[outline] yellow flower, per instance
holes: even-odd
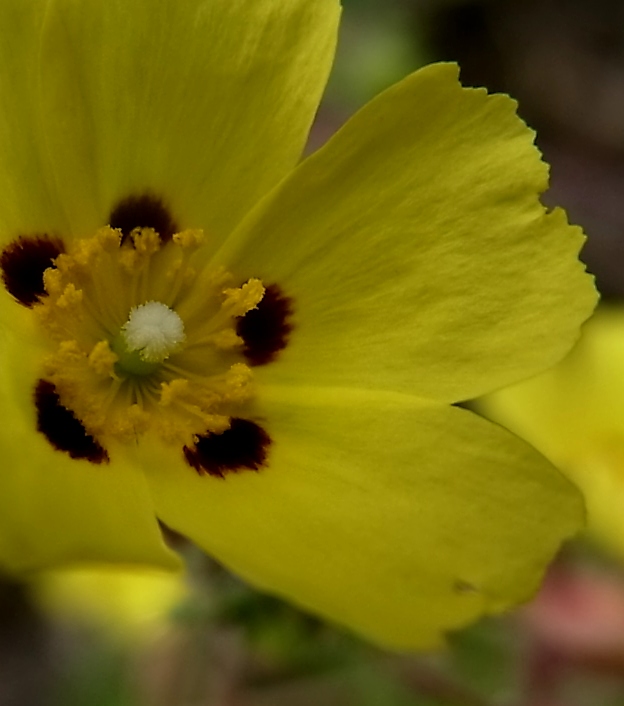
[[[52,619],[70,623],[77,623],[96,630],[110,639],[134,645],[147,645],[166,632],[173,610],[189,597],[190,592],[180,574],[167,571],[125,567],[86,567],[38,572],[31,580],[32,593],[39,607]]]
[[[582,490],[587,503],[589,532],[606,547],[623,558],[624,552],[624,309],[603,305],[585,327],[579,344],[562,363],[542,375],[489,396],[481,402],[485,413],[508,427],[533,444],[562,469]]]
[[[559,210],[547,213],[537,198],[547,185],[547,171],[511,99],[461,87],[454,65],[435,65],[415,73],[371,102],[317,153],[296,167],[330,67],[339,16],[338,0],[4,0],[1,4],[0,230],[5,287],[0,298],[3,412],[0,558],[14,572],[62,562],[108,560],[176,566],[178,561],[161,540],[157,517],[251,582],[391,646],[421,647],[439,643],[442,632],[527,598],[556,549],[582,522],[581,498],[569,483],[522,441],[453,404],[538,372],[565,355],[595,303],[593,284],[576,258],[584,237]]]

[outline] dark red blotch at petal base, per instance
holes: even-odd
[[[129,196],[118,203],[111,212],[109,223],[110,227],[121,230],[123,236],[122,243],[135,228],[153,228],[159,235],[163,242],[170,241],[174,233],[179,231],[169,210],[161,198],[148,194],[136,196]]]
[[[187,462],[201,475],[206,474],[217,477],[224,478],[227,473],[245,470],[259,470],[266,460],[268,448],[271,440],[263,428],[251,421],[239,418],[232,418],[230,428],[220,434],[210,434],[198,437],[196,444],[191,448],[184,446],[183,451]]]
[[[42,235],[21,236],[7,246],[0,256],[0,265],[4,284],[8,292],[21,304],[31,308],[45,293],[43,281],[43,274],[45,270],[53,266],[53,260],[65,250],[63,242],[58,238]]]
[[[72,459],[83,459],[95,464],[108,463],[109,457],[105,449],[90,435],[86,431],[84,427],[74,414],[60,403],[60,399],[53,384],[48,381],[41,379],[37,384],[34,397],[37,410],[37,428],[47,439],[55,449],[68,453]]]
[[[289,335],[293,328],[290,319],[293,313],[292,300],[282,294],[280,288],[276,285],[268,285],[265,290],[264,296],[256,308],[251,310],[237,320],[236,332],[244,341],[243,353],[251,365],[263,365],[273,361],[279,352],[286,347]]]

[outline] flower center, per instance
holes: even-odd
[[[112,342],[112,349],[119,358],[117,365],[118,371],[138,375],[150,375],[158,369],[158,365],[168,358],[171,354],[180,349],[185,339],[184,326],[183,321],[177,313],[161,302],[152,301],[132,308],[128,320],[121,329],[121,334]]]
[[[62,405],[73,413],[89,434],[106,442],[112,439],[127,441],[149,431],[172,443],[191,446],[200,435],[219,434],[230,428],[231,420],[252,396],[252,374],[243,357],[243,340],[237,333],[237,321],[260,303],[265,291],[261,281],[253,279],[236,288],[230,275],[222,269],[206,270],[196,267],[195,254],[204,237],[201,231],[188,230],[175,234],[166,243],[150,228],[135,229],[127,238],[120,231],[106,226],[92,237],[75,242],[72,249],[59,255],[43,277],[46,296],[33,307],[52,344],[52,350],[45,362],[44,378],[53,385]]]

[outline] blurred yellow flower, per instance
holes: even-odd
[[[559,209],[547,213],[538,198],[547,186],[547,170],[510,98],[460,86],[456,65],[428,66],[388,90],[355,115],[321,150],[297,166],[332,61],[340,8],[337,0],[6,0],[0,4],[0,93],[5,103],[0,117],[1,259],[2,452],[0,560],[13,571],[75,561],[126,561],[176,567],[179,560],[163,543],[156,518],[182,533],[243,577],[381,642],[401,648],[436,645],[443,631],[525,599],[535,589],[547,561],[582,522],[581,496],[553,467],[517,438],[454,404],[541,371],[565,355],[595,303],[594,286],[576,257],[584,238]]]
[[[537,447],[577,484],[585,496],[588,510],[588,530],[607,547],[624,558],[624,309],[604,304],[585,326],[579,343],[562,363],[547,372],[521,384],[501,390],[481,401],[483,411]]]
[[[167,630],[173,610],[189,597],[189,590],[182,575],[173,572],[153,569],[109,566],[44,571],[31,578],[32,593],[39,607],[53,619],[68,623],[75,623],[95,630],[111,639],[136,644],[148,644]]]

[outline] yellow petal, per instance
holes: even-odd
[[[225,479],[199,475],[166,450],[145,446],[140,452],[160,517],[249,581],[380,642],[398,648],[424,648],[439,643],[443,631],[526,599],[535,589],[545,567],[560,543],[582,524],[583,511],[579,493],[553,467],[517,438],[467,411],[393,393],[377,393],[340,389],[279,387],[263,390],[265,405],[258,410],[258,419],[272,438],[266,469],[227,474]]]
[[[40,18],[21,20],[22,36],[16,40],[9,36],[16,22],[8,23],[26,3],[29,15],[43,3],[8,0],[0,5],[0,23],[3,39],[17,55],[12,61],[15,91],[2,97],[18,118],[5,119],[0,134],[3,174],[0,183],[12,178],[13,207],[1,225],[6,239],[25,227],[62,230],[63,234],[82,235],[105,223],[116,201],[129,195],[151,192],[168,203],[176,223],[204,227],[216,242],[231,229],[254,202],[286,174],[298,160],[332,61],[339,10],[338,0],[132,0],[49,0],[41,38]],[[43,219],[39,203],[33,216],[17,217],[29,212],[40,193],[49,193],[65,216],[55,220],[53,210]],[[13,148],[15,121],[25,116],[24,132],[34,137],[33,148],[20,142]],[[38,171],[35,158],[19,169],[20,152],[27,157],[38,149],[46,162]],[[6,144],[15,152],[15,160],[4,161]],[[33,126],[34,107],[40,124]]]
[[[562,363],[545,373],[521,384],[497,392],[480,401],[480,408],[485,414],[503,424],[530,442],[555,462],[581,489],[587,501],[589,531],[606,546],[623,557],[624,551],[624,310],[613,307],[602,307],[585,326],[579,344]]]
[[[324,148],[303,163],[275,192],[254,211],[218,256],[233,271],[261,278],[265,284],[277,283],[293,301],[295,330],[281,360],[261,373],[268,382],[303,381],[313,375],[317,384],[394,389],[445,401],[463,400],[537,372],[558,360],[571,346],[597,299],[593,284],[576,258],[583,239],[580,229],[568,225],[560,209],[548,214],[537,199],[547,184],[547,168],[533,145],[533,134],[515,114],[515,102],[508,97],[460,87],[456,65],[429,65],[393,87],[362,109]]]
[[[0,477],[0,566],[9,571],[23,571],[58,564],[86,561],[109,561],[146,563],[171,568],[179,567],[179,559],[164,544],[155,516],[152,500],[143,474],[139,468],[123,461],[117,449],[109,451],[115,463],[95,465],[83,460],[73,460],[65,453],[55,450],[37,429],[36,409],[33,396],[42,351],[25,335],[19,335],[5,327],[0,332],[0,387],[2,470]]]
[[[0,4],[0,60],[2,68],[0,75],[0,92],[3,108],[0,112],[0,190],[3,195],[0,213],[0,243],[24,233],[33,233],[48,229],[56,230],[65,226],[63,210],[54,199],[53,185],[44,176],[45,157],[38,99],[36,89],[39,80],[38,65],[41,32],[47,0],[8,0]]]

